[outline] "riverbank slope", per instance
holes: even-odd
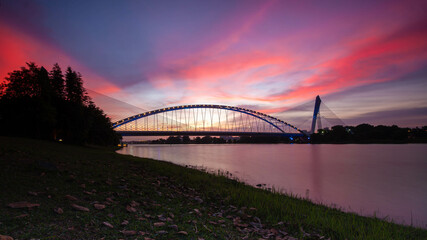
[[[57,143],[25,139],[0,137],[0,235],[8,235],[18,239],[40,238],[69,239],[116,239],[120,238],[139,239],[257,239],[261,238],[282,239],[302,238],[309,239],[427,239],[427,230],[398,225],[377,219],[363,217],[310,203],[310,202],[277,194],[254,188],[221,176],[216,176],[164,162],[121,155],[105,148],[71,146]]]

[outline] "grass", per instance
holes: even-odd
[[[0,137],[0,235],[8,235],[18,239],[98,239],[102,238],[109,239],[127,238],[132,239],[251,239],[279,237],[285,239],[290,236],[302,239],[321,239],[322,237],[334,239],[427,239],[427,230],[387,222],[380,219],[363,217],[312,203],[308,201],[248,186],[237,181],[196,170],[186,168],[165,162],[122,155],[105,148],[72,146],[56,143],[26,139]],[[26,201],[40,204],[39,207],[21,209],[9,208],[8,203]],[[89,212],[77,211],[70,206],[74,203],[89,208]],[[133,200],[141,204],[132,211],[126,209]],[[98,210],[94,208],[94,202],[106,205],[106,209]],[[124,234],[124,230],[134,230],[132,237]],[[62,207],[64,214],[58,214],[52,210]],[[79,199],[75,201],[67,199],[65,195],[71,195]],[[262,223],[258,229],[252,226],[258,221]],[[105,227],[104,222],[112,224],[114,228]],[[165,226],[158,226],[153,223],[164,222]],[[37,197],[28,193],[36,191]],[[129,224],[121,225],[126,220]]]

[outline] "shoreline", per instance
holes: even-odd
[[[340,211],[346,213],[355,214],[362,217],[375,218],[382,219],[390,223],[394,223],[405,226],[421,228],[427,230],[427,223],[422,221],[417,221],[418,225],[408,222],[402,217],[393,218],[377,209],[369,212],[369,213],[360,208],[358,212],[349,206],[347,208],[339,204],[332,201],[327,202],[319,200],[311,199],[309,194],[310,190],[306,188],[305,196],[302,194],[298,194],[276,186],[273,184],[268,184],[260,182],[254,182],[250,183],[226,170],[215,169],[204,166],[200,166],[187,164],[179,164],[172,161],[150,158],[146,158],[151,160],[169,163],[182,167],[199,171],[209,174],[217,176],[225,177],[256,189],[259,189],[270,192],[274,194],[279,194],[288,197],[303,201],[307,201],[316,205],[322,206]],[[120,153],[117,151],[118,155],[119,154],[142,158],[144,157],[124,153]],[[155,144],[131,144],[128,146],[137,145],[155,145]],[[156,144],[161,146],[167,145],[168,144]],[[184,144],[187,145],[201,145],[199,144]],[[224,145],[222,144],[209,144],[212,145]],[[181,145],[179,144],[169,144],[172,145]],[[380,145],[389,145],[387,144],[377,144]],[[246,145],[251,145],[250,143],[246,143]],[[330,145],[336,145],[335,143]],[[265,143],[267,145],[271,144]]]
[[[379,219],[364,217],[315,204],[303,199],[298,199],[256,188],[222,176],[215,176],[211,174],[162,161],[139,158],[116,153],[109,149],[89,147],[80,147],[36,140],[0,137],[0,157],[2,180],[1,191],[9,193],[0,196],[0,234],[9,235],[15,238],[46,238],[51,235],[61,239],[82,238],[100,238],[105,235],[114,238],[145,238],[166,239],[170,238],[183,239],[199,237],[206,239],[227,237],[242,238],[256,239],[268,236],[284,239],[300,238],[319,239],[323,238],[340,239],[419,239],[427,238],[427,230],[385,222]],[[41,205],[37,207],[18,209],[7,207],[11,202],[25,201]],[[74,210],[72,203],[89,209],[89,212]],[[105,205],[103,210],[96,209],[95,204]],[[56,208],[63,208],[63,214],[55,213]],[[79,201],[68,200],[67,195],[75,197]],[[140,205],[130,208],[132,201],[136,202]],[[104,222],[110,223],[114,228],[107,227]],[[105,200],[112,197],[115,203]],[[36,197],[28,192],[39,193]],[[173,221],[163,221],[168,217]],[[130,222],[123,226],[124,220]]]

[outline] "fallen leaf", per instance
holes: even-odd
[[[33,196],[37,196],[39,194],[36,192],[28,191],[28,194]]]
[[[129,224],[129,221],[125,220],[121,223],[121,225],[125,225]]]
[[[58,214],[63,214],[63,209],[61,208],[55,208],[54,211]]]
[[[9,236],[4,235],[0,235],[0,240],[13,240],[13,238]]]
[[[20,219],[18,218],[23,218],[29,216],[28,214],[23,214],[19,215],[13,218]]]
[[[76,197],[69,195],[64,196],[69,200],[74,201],[78,201],[78,199]]]
[[[96,209],[101,210],[105,208],[106,206],[102,204],[99,204],[95,203],[94,206]]]
[[[136,202],[137,201],[132,200],[130,204],[131,207],[136,207],[140,206],[140,203]]]
[[[28,208],[37,207],[41,205],[39,204],[31,203],[24,201],[20,201],[22,202],[16,202],[8,204],[9,207],[14,208]]]
[[[178,234],[187,235],[189,234],[185,231],[179,231]]]
[[[103,222],[104,225],[110,228],[114,228],[114,226],[108,222]]]
[[[121,231],[124,235],[129,236],[138,234],[137,233],[137,232],[133,230],[124,230],[122,231]]]
[[[129,205],[127,205],[126,210],[129,212],[136,212],[137,210],[133,207],[132,207]]]
[[[71,204],[71,206],[75,209],[80,211],[84,211],[89,212],[90,210],[88,208],[74,204]]]
[[[176,225],[169,225],[168,227],[177,231],[178,231],[178,226]]]
[[[165,223],[163,222],[157,222],[153,224],[155,227],[161,227],[165,225]]]

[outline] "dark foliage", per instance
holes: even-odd
[[[427,142],[427,126],[420,128],[400,128],[396,125],[390,126],[384,126],[382,125],[374,126],[367,124],[362,124],[355,127],[353,126],[335,126],[330,129],[322,129],[318,131],[318,133],[311,135],[311,141],[314,143],[418,143]]]
[[[49,73],[44,67],[39,67],[32,63],[27,63],[27,67],[23,67],[10,73],[5,82],[0,85],[0,134],[10,136],[19,136],[53,140],[61,140],[68,143],[81,144],[114,145],[118,143],[119,137],[112,128],[110,120],[89,98],[83,85],[83,81],[81,75],[68,67],[65,76],[65,80],[59,64],[55,64]]]

